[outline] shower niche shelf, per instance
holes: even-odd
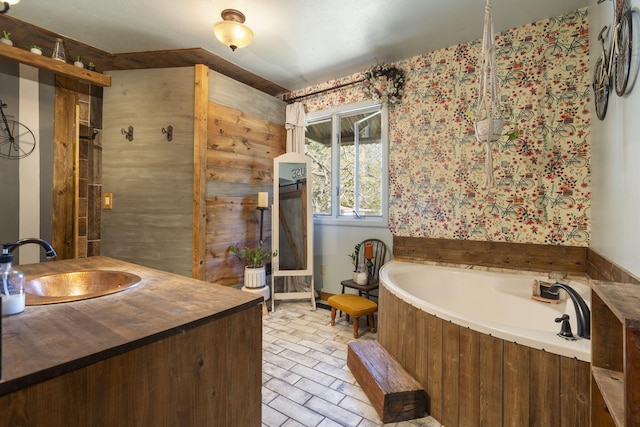
[[[610,426],[614,425],[619,427],[640,425],[640,285],[635,284],[598,281],[594,281],[592,285],[591,305],[592,313],[592,332],[591,337],[592,357],[591,406],[591,426]]]
[[[104,87],[111,87],[111,78],[110,76],[74,66],[70,64],[63,62],[44,56],[37,55],[17,47],[0,44],[0,58],[4,58],[12,60],[41,69],[51,71],[57,74],[88,83]]]

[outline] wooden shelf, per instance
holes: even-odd
[[[614,425],[619,427],[640,425],[640,360],[640,285],[635,284],[597,281],[593,281],[591,306],[592,310],[592,385],[591,394],[592,402],[591,413],[592,425]]]
[[[620,426],[624,426],[624,373],[595,367],[592,367],[592,375],[596,382],[609,411],[616,425]]]
[[[111,86],[111,77],[106,75],[82,68],[44,56],[37,55],[25,50],[16,47],[0,44],[0,57],[12,60],[41,69],[48,70],[60,75],[79,80],[87,83],[105,87]]]

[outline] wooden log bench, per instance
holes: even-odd
[[[401,366],[399,362],[376,341],[355,341],[348,344],[347,365],[384,423],[405,421],[426,416],[426,392],[418,382]]]

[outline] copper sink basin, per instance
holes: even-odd
[[[43,276],[25,282],[26,304],[27,306],[60,303],[94,298],[126,290],[139,284],[141,280],[139,276],[121,271],[99,270],[86,271],[54,274]]]

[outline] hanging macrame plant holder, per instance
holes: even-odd
[[[481,58],[479,97],[476,112],[477,121],[475,125],[476,135],[479,142],[484,143],[486,153],[485,168],[485,180],[483,188],[493,188],[495,184],[493,176],[493,162],[491,144],[500,138],[504,123],[499,117],[500,113],[499,98],[497,88],[495,34],[492,17],[492,5],[491,0],[487,0],[485,11],[484,27]]]

